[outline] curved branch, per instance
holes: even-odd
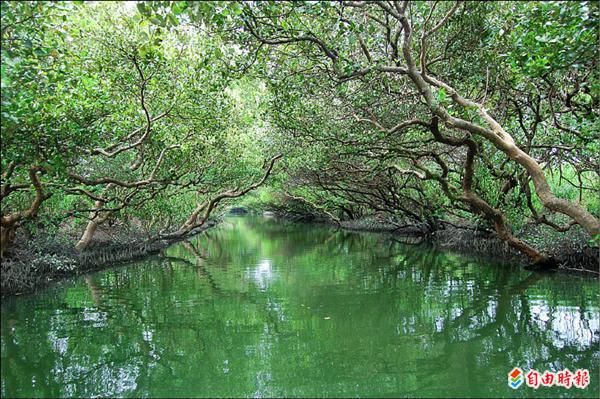
[[[256,182],[251,184],[242,190],[236,189],[226,191],[218,195],[209,201],[199,204],[186,221],[177,231],[170,233],[160,234],[160,238],[170,239],[179,238],[204,225],[215,207],[223,200],[235,198],[242,196],[259,187],[266,181],[270,174],[276,161],[284,155],[280,154],[271,158],[265,171],[261,179]],[[205,212],[199,221],[198,217],[203,210]]]

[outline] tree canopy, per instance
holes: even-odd
[[[152,1],[132,3],[2,2],[2,241],[5,248],[19,225],[54,225],[73,217],[85,226],[77,247],[86,248],[97,226],[111,219],[139,220],[158,237],[182,236],[203,225],[217,206],[267,184],[281,206],[309,206],[335,220],[360,218],[374,213],[390,216],[399,223],[424,225],[430,230],[465,223],[491,229],[502,240],[537,263],[549,262],[548,255],[516,233],[526,224],[543,225],[562,233],[579,228],[598,241],[600,207],[598,33],[598,2],[455,2],[447,1],[223,2]]]

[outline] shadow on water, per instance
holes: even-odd
[[[426,246],[402,244],[383,235],[341,231],[322,226],[283,223],[270,219],[243,217],[231,218],[218,228],[168,248],[162,256],[78,278],[34,295],[11,298],[3,302],[0,332],[2,353],[1,396],[341,396],[521,396],[534,393],[530,388],[509,389],[505,377],[514,366],[539,370],[588,369],[592,378],[588,389],[539,388],[535,396],[598,396],[599,328],[598,281],[576,276],[535,274],[509,265],[495,264],[443,252]]]

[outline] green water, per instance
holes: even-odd
[[[234,396],[238,397],[321,396],[479,396],[580,396],[597,397],[599,393],[600,326],[599,281],[565,274],[539,275],[506,265],[497,265],[393,242],[381,235],[343,232],[324,227],[284,223],[262,218],[231,218],[205,235],[170,247],[164,255],[65,281],[35,294],[4,299],[1,310],[1,396],[169,396]],[[589,369],[592,383],[585,389],[507,387],[507,373],[515,366],[540,370]]]

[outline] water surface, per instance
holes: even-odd
[[[168,248],[163,255],[62,282],[35,294],[4,299],[1,309],[1,396],[100,396],[171,397],[390,396],[498,396],[599,397],[600,294],[597,280],[563,274],[537,275],[506,264],[493,264],[429,249],[395,243],[382,235],[344,232],[320,226],[283,223],[267,218],[231,218],[208,233]],[[589,369],[592,382],[586,390],[541,387],[536,391],[523,385],[515,391],[507,386],[507,373],[515,366],[540,370]]]

